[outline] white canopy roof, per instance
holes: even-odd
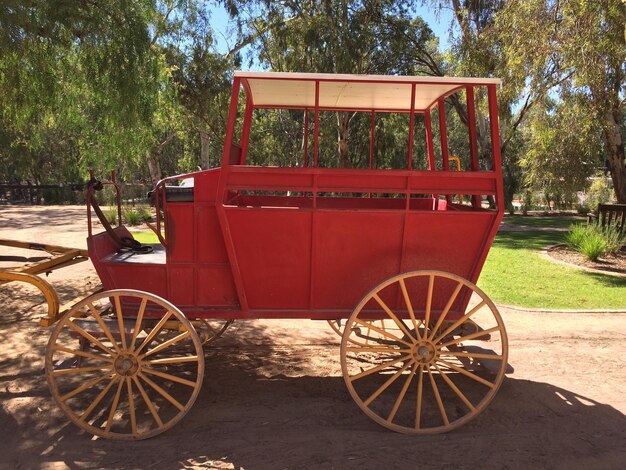
[[[477,85],[500,84],[502,80],[494,78],[480,78],[364,75],[264,72],[253,72],[235,71],[235,77],[240,77],[251,95],[254,107],[315,108],[315,83],[319,81],[319,108],[324,109],[368,110],[410,112],[412,84],[416,84],[414,106],[414,111],[423,111],[433,106],[440,97],[444,97],[467,85]]]

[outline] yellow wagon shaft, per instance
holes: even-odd
[[[53,286],[47,281],[38,275],[43,273],[47,274],[55,270],[82,262],[89,259],[87,250],[51,245],[4,239],[0,239],[0,246],[6,246],[19,249],[43,251],[50,255],[34,262],[28,262],[30,258],[18,257],[19,262],[24,260],[24,264],[7,268],[0,268],[0,285],[15,281],[28,283],[39,289],[45,297],[48,307],[47,317],[40,320],[40,326],[50,326],[77,303],[85,297],[101,290],[101,287],[96,288],[65,304],[61,305],[57,294]],[[6,257],[0,256],[0,261],[4,258],[14,260],[16,257]]]

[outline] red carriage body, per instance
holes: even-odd
[[[164,179],[156,187],[157,212],[163,211],[165,235],[150,254],[119,252],[106,233],[88,236],[89,253],[105,289],[129,288],[152,292],[176,304],[189,318],[297,318],[326,319],[347,318],[361,298],[376,284],[398,273],[423,269],[446,271],[476,282],[503,214],[503,202],[496,97],[497,79],[365,76],[253,72],[236,72],[221,167]],[[245,164],[254,109],[302,109],[307,121],[301,167],[286,168],[252,166]],[[318,165],[319,113],[323,111],[370,112],[372,123],[369,169],[323,168]],[[408,113],[410,121],[405,169],[374,169],[374,120],[377,113]],[[471,163],[467,172],[449,168],[445,98],[460,92],[465,95]],[[488,169],[480,169],[476,139],[475,92],[487,97],[492,151]],[[426,140],[428,170],[413,170],[413,142],[420,137]],[[450,296],[451,290],[439,289],[433,300],[433,312],[441,311]],[[465,308],[470,296],[460,295],[451,309],[450,318]],[[417,115],[424,116],[425,136],[414,135],[414,122]],[[194,188],[173,188],[167,183],[192,178]],[[416,284],[408,287],[419,297],[428,286]],[[439,155],[435,155],[434,130],[438,130]],[[393,294],[388,299],[390,306],[400,307]],[[240,105],[239,91],[245,91],[245,106]],[[459,193],[472,201],[463,205]],[[491,199],[491,207],[484,207],[485,197]],[[123,226],[115,230],[130,237]]]

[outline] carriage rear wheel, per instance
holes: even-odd
[[[392,430],[405,433],[428,434],[447,432],[466,423],[482,412],[493,399],[505,376],[508,351],[507,336],[501,316],[492,301],[473,283],[454,274],[438,271],[415,271],[395,276],[381,283],[366,295],[353,312],[345,327],[341,347],[341,360],[344,379],[350,394],[360,408],[373,420]],[[393,323],[395,328],[380,329],[370,320],[374,317]],[[468,306],[462,309],[466,298],[470,298]]]
[[[184,417],[197,398],[204,375],[204,358],[200,339],[191,323],[178,308],[156,295],[134,290],[111,290],[92,295],[75,306],[56,324],[48,344],[45,363],[47,378],[53,398],[73,423],[94,435],[114,439],[143,439],[152,437],[166,431]]]

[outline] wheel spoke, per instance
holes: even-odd
[[[108,392],[118,379],[118,377],[116,376],[111,378],[110,382],[107,385],[101,392],[94,400],[90,406],[79,416],[79,421],[83,422],[95,408],[100,402]]]
[[[412,344],[399,338],[391,333],[377,327],[372,324],[362,320],[356,318],[356,323],[357,323],[365,327],[370,328],[375,331],[395,341],[401,342],[407,346],[412,347]]]
[[[109,432],[113,423],[114,416],[119,404],[121,394],[122,386],[124,385],[124,381],[120,379],[113,402],[111,406],[110,413],[109,413],[105,428],[105,432]]]
[[[70,392],[60,397],[60,402],[64,402],[82,392],[96,385],[104,380],[110,376],[112,372],[109,370],[104,374],[92,380],[87,382]]]
[[[493,332],[499,331],[500,327],[498,325],[487,330],[484,330],[477,332],[471,334],[466,336],[461,337],[436,346],[440,349],[446,347],[450,345],[457,344],[464,341],[468,341],[475,338],[480,337]]]
[[[138,354],[145,346],[149,344],[156,335],[161,329],[170,317],[171,317],[172,313],[171,311],[168,311],[160,320],[136,350],[135,353]]]
[[[400,277],[399,282],[402,292],[406,306],[415,329],[415,334],[418,340],[421,339],[419,333],[418,325],[410,299],[407,290],[404,280]]]
[[[180,378],[176,376],[155,370],[145,366],[141,368],[142,372],[152,375],[158,376],[167,380],[175,382],[192,387],[192,388],[196,386],[196,382]]]
[[[415,429],[419,431],[421,424],[421,416],[423,393],[423,384],[424,366],[420,364],[418,373],[419,375],[418,380],[417,401],[416,406],[416,410]]]
[[[443,359],[439,358],[439,361],[454,370],[480,383],[490,388],[494,388],[495,384],[484,379],[462,368],[450,363]]]
[[[141,359],[147,357],[165,349],[190,336],[190,331],[188,330],[183,333],[159,345],[153,349],[148,351],[139,357]]]
[[[172,357],[143,361],[143,364],[156,365],[171,364],[182,363],[193,362],[197,362],[199,356],[195,355],[194,356],[190,356]]]
[[[412,364],[412,362],[407,362],[403,367],[396,372],[380,387],[363,403],[368,406],[383,392],[404,373]]]
[[[480,359],[491,359],[498,360],[502,361],[504,359],[502,355],[495,354],[480,353],[462,352],[458,352],[447,350],[449,351],[441,351],[439,355],[449,355],[457,357],[464,357]]]
[[[138,314],[129,347],[130,352],[134,352],[135,344],[136,340],[141,328],[142,320],[143,322],[143,317],[147,303],[147,298],[143,298],[139,309]]]
[[[435,326],[432,330],[431,334],[429,338],[431,342],[435,335],[449,311],[457,297],[463,285],[462,283],[458,283],[452,295],[448,301],[441,314],[440,314]]]
[[[432,340],[435,344],[445,337],[448,334],[453,331],[459,326],[466,321],[475,313],[487,303],[484,299],[482,302],[481,302],[469,312],[462,317],[456,321],[441,334],[436,338]]]
[[[435,363],[434,365],[435,369],[439,372],[439,374],[449,386],[465,404],[470,410],[470,411],[474,412],[476,409],[463,393],[461,392],[448,375],[443,372]]]
[[[112,344],[115,350],[119,354],[123,353],[122,352],[119,347],[116,340],[112,336],[111,332],[91,302],[87,304],[92,315],[96,320],[100,326],[102,330]]]
[[[77,374],[94,371],[107,369],[111,370],[111,365],[103,365],[101,366],[95,366],[85,367],[73,368],[53,370],[52,374],[56,376],[64,375]]]
[[[407,329],[403,322],[400,321],[397,317],[380,297],[376,294],[374,294],[373,297],[377,302],[385,311],[387,314],[396,324],[404,333],[405,335],[413,341],[414,338]]]
[[[72,349],[57,345],[54,345],[53,349],[56,351],[60,351],[77,356],[98,360],[109,362],[113,362],[113,358],[108,358],[104,356],[99,355],[90,353],[84,351]]]
[[[87,331],[80,327],[73,321],[70,318],[67,322],[68,326],[86,339],[97,346],[101,349],[106,353],[110,355],[114,355],[114,352],[105,346],[102,342],[97,339]]]
[[[126,383],[128,396],[129,410],[131,425],[131,433],[135,436],[137,433],[137,424],[135,410],[134,398],[132,388],[132,382],[130,377],[126,377]]]
[[[399,362],[402,362],[410,358],[412,355],[408,354],[385,362],[374,367],[366,370],[354,376],[348,378],[349,381],[352,382],[359,379],[371,374],[379,371],[383,369]]]
[[[439,409],[445,426],[449,425],[449,421],[442,401],[439,392],[435,379],[430,368],[428,368],[428,373],[430,381],[437,403]]]
[[[125,330],[124,325],[123,316],[120,299],[119,295],[115,295],[114,300],[116,315],[118,322],[118,326],[120,334],[122,346],[122,348],[125,352],[127,350]]]
[[[414,363],[412,369],[407,378],[400,393],[397,398],[391,411],[386,420],[388,423],[392,423],[393,419],[395,416],[403,400],[415,374],[416,370],[418,367],[417,363]]]
[[[136,376],[132,376],[133,379],[142,397],[154,419],[158,426],[161,427],[164,425],[154,406],[143,387]]]
[[[363,352],[368,352],[389,353],[408,353],[412,350],[408,349],[387,348],[379,347],[347,347],[345,351],[354,353]]]
[[[173,405],[181,411],[184,411],[184,406],[181,404],[174,398],[159,386],[143,374],[141,372],[137,375],[142,379],[162,396],[167,400]]]
[[[424,332],[424,337],[428,337],[428,327],[430,319],[432,305],[432,301],[434,286],[434,274],[429,274],[429,281],[427,297],[426,302],[424,323],[425,327]]]

